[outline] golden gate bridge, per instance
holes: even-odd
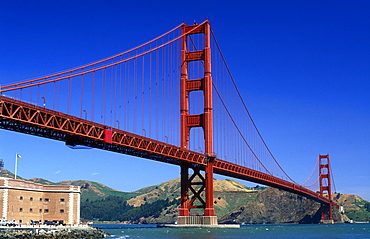
[[[188,25],[184,23],[164,34],[144,44],[114,56],[83,66],[38,78],[0,87],[0,128],[63,141],[72,146],[83,145],[177,165],[181,167],[181,203],[178,223],[183,225],[198,224],[213,225],[217,224],[213,202],[213,173],[224,175],[281,189],[307,197],[321,203],[321,220],[333,221],[332,207],[337,205],[331,198],[332,181],[329,155],[319,155],[316,167],[318,179],[311,185],[307,186],[296,183],[283,169],[267,145],[256,125],[237,86],[208,20],[200,24]],[[203,210],[203,216],[193,216],[190,211],[195,208]],[[312,172],[308,181],[314,179]]]

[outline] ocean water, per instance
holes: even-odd
[[[277,225],[243,225],[238,229],[228,229],[190,228],[158,228],[154,225],[150,224],[146,225],[132,225],[110,224],[94,224],[93,226],[101,229],[111,234],[111,238],[118,238],[122,239],[127,238],[164,239],[243,239],[247,238],[260,239],[301,239],[305,238],[320,239],[322,238],[327,239],[342,239],[365,238],[370,238],[370,223],[362,223],[358,224],[299,224]]]

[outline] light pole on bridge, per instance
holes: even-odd
[[[85,114],[85,120],[87,120],[87,110],[83,110],[83,111]]]
[[[45,97],[41,97],[43,100],[43,106],[45,109],[46,105],[46,98]]]

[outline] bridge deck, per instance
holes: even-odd
[[[204,169],[207,162],[207,156],[196,152],[191,151],[175,146],[120,130],[111,128],[97,123],[30,104],[2,96],[0,96],[0,128],[63,141],[71,145],[84,145],[97,148],[159,161],[179,165],[184,162]],[[320,203],[327,204],[333,203],[326,198],[308,189],[301,186],[270,175],[216,158],[214,165],[214,172],[218,174],[258,183],[288,191],[314,200]]]

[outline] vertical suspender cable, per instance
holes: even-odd
[[[103,101],[102,114],[102,122],[105,126],[106,122],[106,92],[107,89],[106,84],[106,71],[104,68],[102,71],[102,85],[103,83],[102,90]]]
[[[31,87],[30,90],[30,102],[33,102],[33,97],[32,93],[33,87]],[[1,96],[1,92],[0,94]]]
[[[173,59],[172,55],[173,51],[173,47],[175,43],[172,43],[169,47],[169,60],[168,58],[169,66],[169,70],[168,68],[169,76],[169,88],[168,92],[169,102],[169,110],[168,115],[169,119],[168,120],[168,143],[174,144],[172,143],[175,143],[171,140],[174,138],[173,131],[174,133],[174,129],[172,129],[172,123],[173,118],[172,115],[176,112],[172,112],[174,100],[173,98],[173,94],[170,93],[173,92],[173,86],[172,82],[173,78],[172,77],[173,63]]]
[[[152,108],[152,77],[153,73],[152,60],[152,53],[150,53],[150,58],[149,63],[150,61],[149,72],[149,105],[149,119],[150,117],[149,123],[149,127],[148,131],[149,137],[152,137],[152,133],[151,132],[153,119]]]
[[[142,135],[145,128],[145,117],[144,113],[145,101],[145,56],[142,56],[142,75],[141,73],[142,79],[142,85],[141,89],[142,93],[141,102],[141,122],[142,124],[141,129]]]
[[[130,61],[128,61],[127,64],[127,71],[126,88],[126,98],[127,98],[125,103],[126,107],[125,108],[126,110],[125,115],[126,119],[125,120],[125,124],[127,124],[127,126],[126,130],[129,130],[130,128],[130,120],[132,120],[132,118],[130,117],[126,117],[131,113],[130,104],[130,72],[131,74],[130,67]],[[129,55],[128,57],[130,57],[130,52]]]
[[[79,108],[80,114],[80,118],[82,118],[83,105],[83,101],[84,85],[84,75],[82,75],[81,78],[80,94],[80,110]]]
[[[40,93],[40,85],[38,85],[37,88],[37,104],[39,107],[40,103],[39,104],[40,101],[40,96],[41,98]]]
[[[113,95],[113,82],[114,70],[114,66],[113,66],[109,68],[107,81],[108,86],[107,88],[109,96],[109,100],[108,105],[110,107],[107,107],[109,112],[109,126],[113,127],[112,123],[113,119],[112,118],[112,109],[113,101],[112,103]],[[112,60],[113,62],[113,59]]]
[[[68,78],[68,93],[67,114],[71,114],[72,97],[72,78]]]
[[[53,82],[53,97],[52,101],[53,99],[52,108],[54,110],[56,110],[55,106],[56,108],[57,93],[57,82]]]
[[[119,99],[119,112],[120,128],[121,130],[123,126],[124,128],[124,122],[123,117],[124,119],[123,113],[124,107],[125,109],[124,100],[124,90],[125,84],[124,86],[125,70],[125,63],[121,63],[120,66],[119,85],[120,83],[119,90],[120,88]]]
[[[164,142],[166,142],[166,138],[165,140],[166,134],[166,120],[167,104],[166,99],[165,101],[167,95],[166,92],[167,87],[166,86],[166,65],[166,61],[165,63],[167,57],[166,54],[166,47],[162,48],[162,76],[163,78],[162,83],[163,91],[162,96],[161,105],[163,105],[162,112],[162,135]],[[162,43],[164,40],[163,38]]]
[[[128,62],[125,62],[124,65],[124,70],[123,87],[123,101],[122,105],[123,109],[123,129],[126,130],[127,130],[127,116],[126,112],[127,108],[127,101],[126,99],[127,95],[126,90],[127,92],[127,83],[126,83],[128,75],[127,73],[128,71],[128,67],[127,69]]]
[[[118,79],[118,71],[119,69],[117,64],[115,67],[114,65],[114,85],[113,90],[114,94],[113,101],[113,123],[114,127],[118,128],[119,124],[119,122],[116,126],[117,116],[117,111],[118,113],[117,104],[117,96],[118,88],[119,90],[117,83]]]
[[[96,72],[94,72],[96,71],[92,72],[92,90],[91,107],[91,120],[94,121],[95,109],[95,100],[96,84]]]
[[[134,83],[134,102],[133,115],[134,113],[133,122],[133,132],[136,133],[137,133],[137,127],[136,129],[137,123],[137,86],[138,82],[137,78],[138,72],[137,62],[137,58],[135,58],[134,61],[133,77]],[[137,55],[137,50],[136,53]]]
[[[159,109],[158,100],[159,94],[158,89],[158,85],[159,63],[159,52],[157,49],[155,52],[156,56],[156,60],[155,65],[156,65],[155,70],[155,98],[156,96],[155,105],[155,116],[156,114],[155,121],[155,139],[158,140],[159,125],[158,122],[158,113]],[[157,41],[157,45],[158,47],[158,43]]]

